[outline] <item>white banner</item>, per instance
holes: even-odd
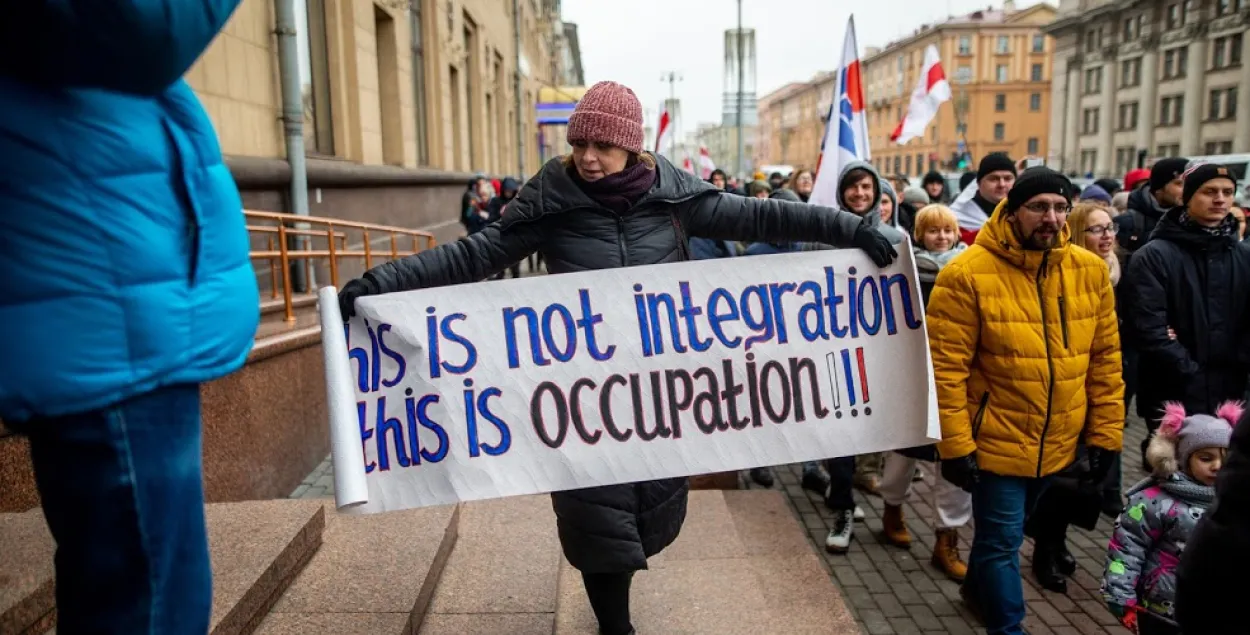
[[[337,506],[364,513],[776,465],[934,443],[940,433],[922,306],[910,251],[903,249],[893,266],[880,271],[857,249],[677,263],[478,283],[362,298],[347,329],[342,324],[332,288],[322,289],[321,302]]]

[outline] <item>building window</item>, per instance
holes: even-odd
[[[1216,15],[1219,16],[1227,15],[1235,13],[1239,11],[1241,6],[1241,0],[1216,0]]]
[[[1179,144],[1162,144],[1157,147],[1156,157],[1174,157],[1180,155]]]
[[[995,95],[995,112],[1005,112],[1006,108],[1006,94],[1000,93]]]
[[[410,3],[410,24],[411,40],[416,142],[416,156],[418,165],[429,165],[428,138],[428,129],[426,103],[425,63],[423,29],[422,0],[418,0]]]
[[[1117,130],[1133,130],[1137,128],[1139,106],[1137,102],[1121,103],[1118,107]]]
[[[1085,135],[1090,135],[1097,134],[1099,126],[1099,108],[1096,107],[1092,108],[1084,108],[1082,115],[1082,126],[1081,133]]]
[[[1089,95],[1099,93],[1101,89],[1102,67],[1085,70],[1085,77],[1084,94]]]
[[[1097,161],[1097,150],[1081,150],[1081,169],[1082,173],[1089,174],[1093,174]]]
[[[893,170],[894,173],[901,173],[901,156],[895,156],[893,163],[894,163]]]
[[[912,155],[906,155],[905,158],[903,175],[911,175],[912,159]]]
[[[1043,81],[1043,65],[1039,63],[1031,64],[1030,75],[1030,81],[1035,82],[1039,82]]]
[[[1007,83],[1008,79],[1008,65],[1000,64],[996,66],[996,83]]]
[[[1170,30],[1181,28],[1185,23],[1185,14],[1180,1],[1167,6],[1166,11],[1166,28]]]
[[[1126,42],[1137,39],[1142,34],[1143,16],[1139,15],[1124,20],[1122,31],[1122,41]]]
[[[313,154],[334,155],[334,146],[331,113],[329,59],[327,43],[324,0],[305,0],[294,2],[296,15],[296,29],[306,37],[296,37],[298,49],[304,123],[304,135],[308,152]]]
[[[1136,163],[1136,148],[1131,147],[1120,147],[1115,150],[1115,169],[1117,173],[1124,173],[1134,168]]]
[[[1005,124],[1001,122],[994,123],[993,133],[995,141],[1003,141],[1005,138]]]
[[[1209,97],[1208,120],[1220,120],[1229,119],[1234,118],[1237,101],[1237,87],[1230,87],[1228,88],[1214,89],[1209,92]]]
[[[1039,152],[1040,143],[1038,138],[1034,137],[1030,137],[1027,141],[1027,146],[1026,153],[1030,155],[1037,155]]]
[[[919,175],[924,173],[923,162],[923,154],[917,152],[915,160],[916,174]]]
[[[1134,87],[1140,85],[1141,81],[1140,73],[1141,67],[1141,58],[1135,58],[1121,61],[1120,78],[1120,86],[1123,88]]]
[[[1212,50],[1211,67],[1214,70],[1240,65],[1243,35],[1239,33],[1229,36],[1217,38],[1213,41]]]
[[[1043,53],[1045,50],[1045,36],[1041,34],[1035,34],[1032,39],[1032,53]]]
[[[1089,29],[1085,35],[1085,52],[1093,52],[1097,50],[1101,47],[1101,29]]]
[[[971,38],[967,35],[960,35],[958,39],[958,55],[971,55]]]
[[[1171,126],[1180,124],[1184,101],[1184,95],[1165,96],[1160,100],[1159,119],[1159,126]]]
[[[1204,145],[1204,154],[1209,155],[1232,154],[1232,142],[1227,140],[1225,141],[1218,141],[1206,142]]]
[[[1010,51],[1010,40],[1009,36],[1001,35],[997,37],[996,46],[996,54],[1008,54]]]
[[[465,62],[466,102],[469,108],[465,121],[468,132],[468,154],[470,169],[479,170],[483,168],[478,146],[478,141],[483,132],[478,128],[480,121],[475,115],[483,101],[481,86],[479,45],[477,26],[466,13],[463,18],[462,49],[466,54]],[[526,101],[527,109],[532,102]]]
[[[1042,97],[1041,93],[1031,93],[1029,100],[1029,108],[1031,112],[1037,112],[1041,111]]]
[[[1187,58],[1187,46],[1183,46],[1166,51],[1164,55],[1163,74],[1163,80],[1186,77]]]

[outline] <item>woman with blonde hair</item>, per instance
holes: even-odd
[[[1066,533],[1071,523],[1092,530],[1100,511],[1114,519],[1123,510],[1123,504],[1120,492],[1121,466],[1118,455],[1104,483],[1090,483],[1085,480],[1086,463],[1082,457],[1083,453],[1078,453],[1078,460],[1073,466],[1055,475],[1050,488],[1042,494],[1026,527],[1026,533],[1035,539],[1033,566],[1035,576],[1042,587],[1055,592],[1067,592],[1066,577],[1075,574],[1076,562],[1066,546]],[[1108,266],[1113,288],[1120,281],[1121,268],[1115,252],[1117,227],[1108,208],[1099,202],[1081,202],[1074,206],[1067,219],[1072,245],[1091,251],[1100,256]],[[1125,372],[1126,386],[1130,380],[1130,373]]]
[[[357,297],[485,280],[535,252],[543,253],[552,274],[683,261],[690,259],[688,235],[722,240],[779,242],[814,240],[838,246],[862,248],[878,266],[887,266],[896,255],[888,240],[858,217],[832,208],[728,194],[673,166],[667,159],[644,152],[642,106],[632,90],[616,82],[600,82],[584,94],[569,119],[566,139],[573,149],[571,156],[554,158],[526,183],[498,220],[475,234],[405,258],[380,265],[344,286],[338,299],[345,319],[354,314]],[[585,588],[603,635],[626,635],[634,633],[628,605],[633,572],[647,568],[647,559],[675,540],[686,516],[688,483],[685,477],[644,482],[608,485],[551,494],[564,556],[582,573]]]

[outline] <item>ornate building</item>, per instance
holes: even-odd
[[[1049,163],[1069,173],[1120,176],[1152,157],[1250,152],[1250,39],[1245,36],[1250,23],[1250,0],[1061,0],[1057,18],[1047,29],[1055,41],[1054,109],[1052,113]]]

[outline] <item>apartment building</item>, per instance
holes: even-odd
[[[1250,0],[1061,0],[1056,19],[1046,30],[1055,40],[1054,108],[1050,132],[1051,162],[1071,173],[1118,177],[1152,157],[1250,152],[1250,15]]]

